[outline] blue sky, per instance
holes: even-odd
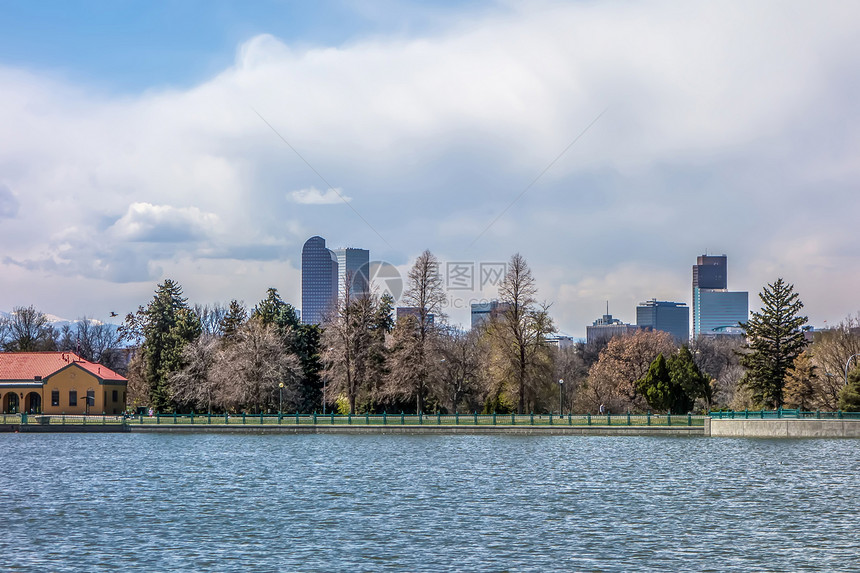
[[[271,285],[296,305],[300,302],[300,246],[310,235],[323,235],[331,247],[358,246],[406,271],[419,252],[429,248],[446,263],[496,263],[519,251],[527,258],[560,330],[580,337],[609,302],[613,316],[634,321],[636,303],[652,298],[690,302],[691,267],[700,253],[727,254],[729,289],[756,293],[779,276],[796,285],[813,324],[833,323],[858,310],[860,226],[856,224],[860,154],[860,6],[842,2],[682,3],[661,0],[590,2],[251,2],[81,2],[0,2],[0,238],[0,311],[30,304],[64,318],[125,313],[148,301],[157,283],[167,277],[180,281],[192,302],[259,301]],[[451,321],[468,322],[468,302],[495,296],[490,288],[451,292]]]
[[[158,87],[187,87],[203,81],[234,62],[237,45],[258,34],[270,34],[296,45],[341,45],[373,35],[410,35],[425,33],[441,26],[447,19],[489,6],[485,2],[381,2],[257,0],[250,2],[219,0],[180,0],[156,2],[139,0],[26,2],[18,0],[1,0],[0,8],[3,15],[0,39],[0,54],[5,64],[38,69],[99,85],[109,90],[130,93]]]

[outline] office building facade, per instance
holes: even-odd
[[[506,311],[510,306],[506,303],[500,302],[496,300],[491,301],[471,304],[471,329],[482,327],[489,323],[492,318],[500,315]]]
[[[690,310],[686,303],[663,301],[653,299],[639,304],[636,309],[636,322],[637,326],[666,332],[670,334],[680,343],[685,343],[689,340],[690,332]]]
[[[306,241],[302,250],[302,305],[301,314],[302,322],[306,324],[319,324],[325,320],[327,314],[331,312],[336,308],[338,293],[338,263],[336,255],[326,247],[325,239],[315,235]]]
[[[341,248],[333,250],[337,259],[338,267],[338,283],[337,292],[339,297],[343,297],[347,291],[345,290],[347,281],[351,284],[349,292],[351,298],[357,298],[369,293],[369,250],[356,248]]]
[[[624,323],[619,319],[613,318],[612,315],[607,313],[600,318],[594,321],[592,325],[586,327],[586,341],[589,343],[608,340],[616,336],[621,336],[638,331],[639,326]]]
[[[747,322],[749,314],[748,292],[732,292],[727,289],[727,259],[726,255],[716,256],[702,255],[697,258],[697,264],[693,266],[692,286],[693,290],[693,337],[733,334],[739,332],[739,324]]]

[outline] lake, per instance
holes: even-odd
[[[0,490],[5,494],[1,544],[3,569],[14,571],[334,571],[567,571],[694,570],[843,571],[860,569],[858,498],[860,493],[860,442],[853,440],[744,440],[709,438],[570,436],[458,436],[164,434],[0,434],[4,462],[0,471]]]

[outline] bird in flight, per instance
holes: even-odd
[[[112,311],[110,313],[110,317],[116,317],[119,315],[116,312]]]

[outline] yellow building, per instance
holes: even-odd
[[[126,379],[107,367],[87,361],[70,352],[26,352],[22,353],[0,353],[0,407],[3,413],[88,414],[122,414],[125,410],[127,383]]]

